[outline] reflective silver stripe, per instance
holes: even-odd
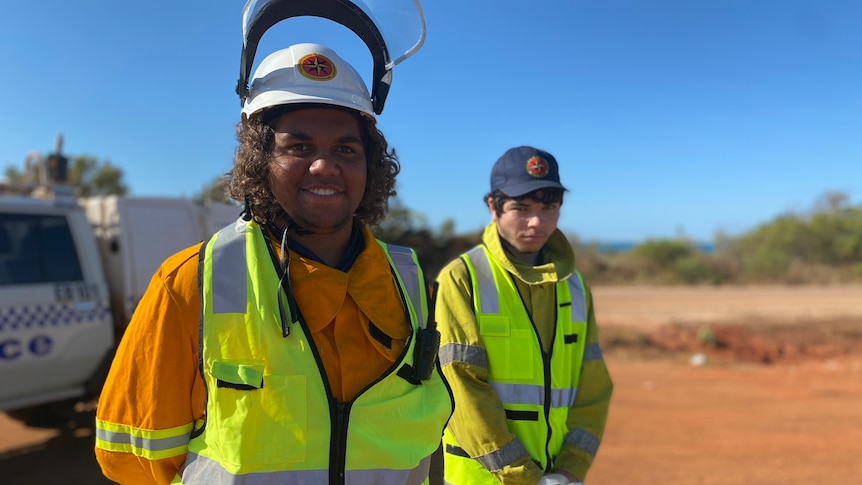
[[[430,474],[431,458],[430,456],[421,460],[416,468],[408,470],[376,469],[366,470],[347,470],[345,473],[345,485],[421,485]]]
[[[411,250],[406,247],[386,244],[386,249],[393,263],[405,286],[416,313],[419,327],[424,328],[426,323],[426,318],[423,310],[420,290],[421,286],[420,282],[419,269],[413,258]]]
[[[96,432],[96,438],[99,440],[121,445],[130,445],[136,448],[156,452],[188,445],[190,439],[191,431],[182,435],[164,438],[152,439],[136,436],[126,433],[108,431],[97,427]]]
[[[574,272],[567,280],[570,292],[571,304],[571,322],[587,322],[585,303],[584,292],[581,280],[577,272]]]
[[[442,346],[437,354],[441,367],[453,362],[469,364],[487,369],[487,354],[484,348],[458,343],[447,343]]]
[[[246,268],[245,221],[239,219],[236,224],[225,227],[218,232],[212,248],[212,271],[213,277],[212,286],[212,302],[214,314],[227,313],[245,313],[247,293],[246,284]]]
[[[599,342],[592,342],[586,344],[584,351],[583,361],[603,360],[603,354]]]
[[[527,451],[518,439],[516,438],[497,450],[491,452],[474,458],[488,470],[493,473],[502,470],[505,466],[509,465],[523,456],[528,455]]]
[[[594,435],[583,429],[575,429],[567,432],[564,438],[564,444],[576,447],[594,457],[598,449],[600,442]]]
[[[514,384],[505,384],[494,382],[490,383],[503,404],[522,404],[543,405],[544,387],[540,385]]]
[[[217,462],[206,457],[189,452],[184,466],[181,471],[182,483],[187,485],[200,484],[271,485],[301,485],[329,483],[329,469],[320,470],[283,471],[252,473],[237,475],[233,474],[226,470]],[[416,468],[405,470],[377,469],[365,470],[348,470],[345,474],[345,485],[420,485],[429,476],[431,456],[422,459]]]
[[[577,393],[577,387],[571,387],[573,388],[557,389],[551,389],[551,401],[550,406],[553,408],[568,408],[573,406],[574,404]]]
[[[543,385],[517,384],[506,384],[491,382],[491,384],[503,404],[514,404],[543,406],[545,401],[544,397],[545,389]],[[550,408],[560,408],[571,407],[574,403],[577,392],[577,387],[557,389],[551,389],[550,404]]]
[[[479,294],[480,309],[480,313],[487,314],[499,314],[499,303],[497,290],[488,258],[481,246],[477,246],[466,253],[469,258],[476,273],[475,275]]]
[[[284,471],[263,473],[252,473],[240,475],[235,475],[227,471],[216,461],[189,451],[185,464],[180,471],[183,485],[205,484],[266,485],[274,484],[287,485],[300,485],[316,483],[328,483],[329,470]]]

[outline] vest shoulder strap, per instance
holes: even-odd
[[[424,278],[421,268],[416,258],[416,254],[414,250],[408,247],[385,243],[379,240],[378,243],[387,255],[396,274],[395,276],[403,285],[416,313],[417,321],[417,325],[422,329],[426,324],[426,318],[424,301],[426,296],[424,293],[425,289]]]

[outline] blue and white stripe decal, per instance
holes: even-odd
[[[99,302],[92,302],[86,306],[79,302],[69,302],[63,303],[54,302],[45,303],[14,305],[5,305],[0,308],[0,333],[5,332],[29,329],[35,329],[95,323],[111,319],[110,308],[107,304]]]

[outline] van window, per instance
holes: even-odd
[[[75,245],[66,218],[62,216],[0,213],[0,286],[9,285],[78,281],[84,280]]]

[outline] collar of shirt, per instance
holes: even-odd
[[[333,268],[343,272],[347,272],[353,264],[357,256],[362,252],[365,246],[361,230],[355,223],[352,228],[348,245],[342,260]],[[322,264],[327,264],[311,250],[300,243],[293,238],[287,237],[287,244],[288,248],[303,257]],[[280,242],[282,239],[283,231],[279,229],[273,224],[269,223],[268,228],[274,238]]]

